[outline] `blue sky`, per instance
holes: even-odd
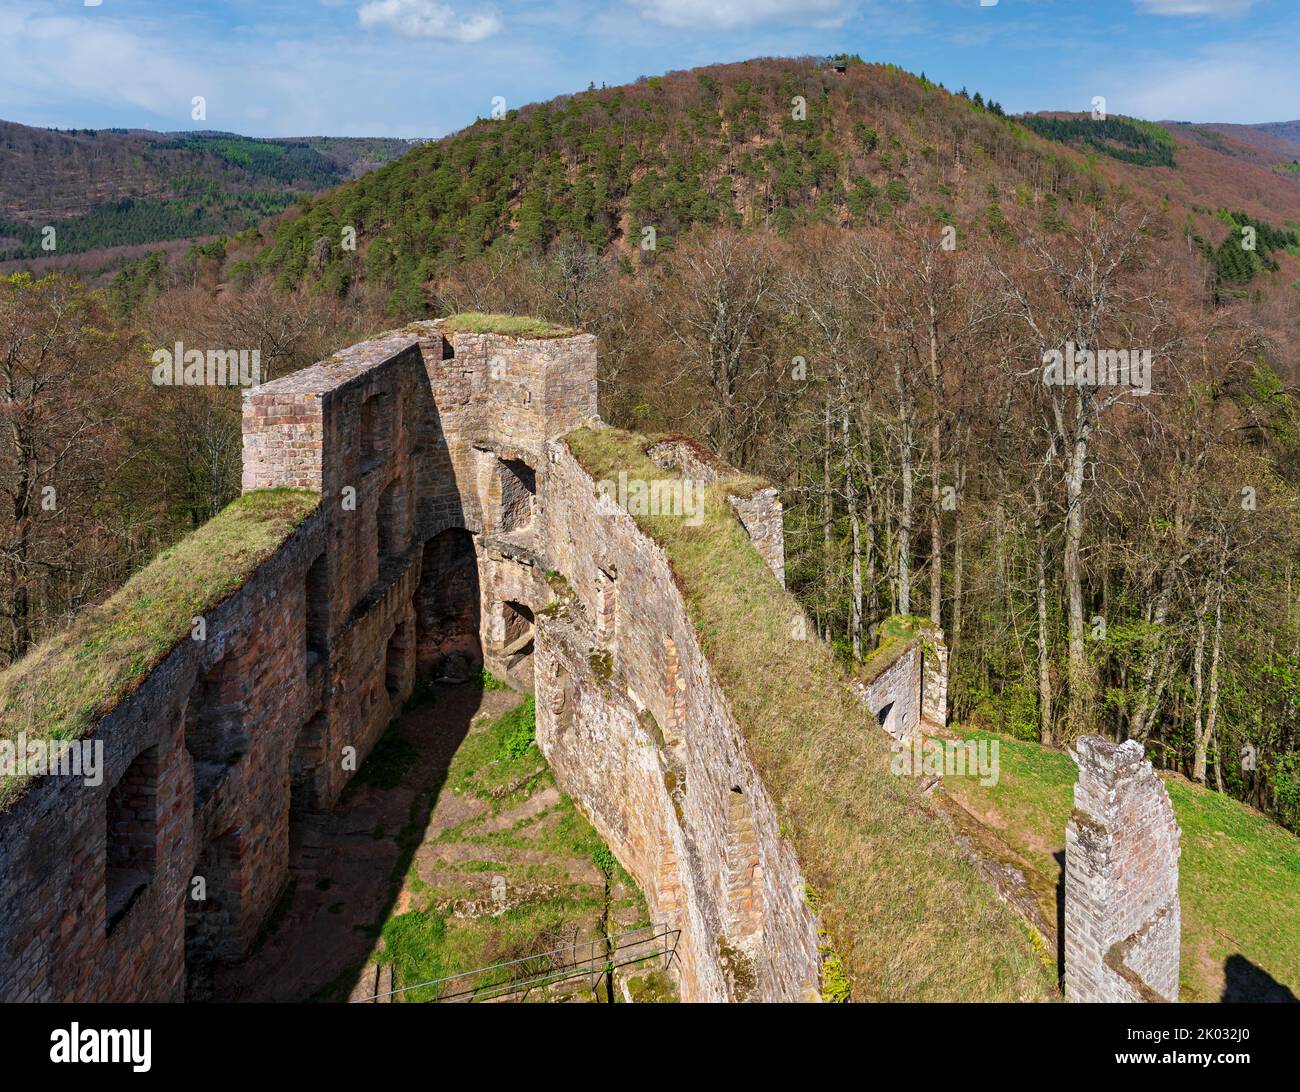
[[[510,107],[603,83],[616,84],[669,70],[760,56],[855,52],[872,61],[891,61],[955,88],[965,85],[1001,102],[1008,110],[1089,109],[1094,94],[1106,96],[1109,111],[1156,119],[1247,122],[1300,119],[1300,0],[1000,0],[986,7],[977,0],[319,0],[0,0],[0,118],[34,125],[72,127],[212,128],[258,135],[372,135],[435,138],[488,114],[497,95]],[[206,120],[191,118],[195,95],[206,100]]]

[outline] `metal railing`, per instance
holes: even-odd
[[[388,1001],[415,991],[427,991],[418,1001],[443,1003],[505,1000],[519,994],[521,1000],[531,991],[585,977],[594,991],[602,980],[618,968],[660,960],[666,970],[675,956],[680,930],[660,925],[631,930],[515,959],[357,999],[354,1003]]]

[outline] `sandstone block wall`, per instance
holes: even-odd
[[[1179,984],[1180,910],[1178,891],[1179,829],[1166,791],[1136,740],[1117,745],[1098,737],[1082,737],[1073,752],[1080,771],[1074,792],[1074,809],[1066,833],[1065,920],[1065,989],[1067,1000],[1079,1002],[1177,1001]]]
[[[868,681],[856,680],[851,684],[851,690],[881,728],[898,740],[909,740],[919,732],[922,712],[922,645],[915,641],[900,647],[891,660]]]
[[[414,530],[420,471],[416,452],[421,412],[430,404],[422,351],[410,335],[394,334],[354,346],[321,363],[245,393],[245,488],[300,484],[319,491],[326,538],[312,564],[310,596],[314,622],[312,707],[306,720],[311,755],[299,756],[300,797],[318,807],[331,807],[361,760],[367,755],[414,685],[415,611],[422,553]],[[318,447],[308,456],[302,417],[311,417],[310,433]]]
[[[206,640],[184,640],[144,681],[133,695],[99,723],[90,738],[104,744],[104,784],[88,788],[79,778],[42,777],[0,819],[0,1000],[182,1000],[186,993],[186,944],[193,964],[246,950],[285,881],[290,819],[288,788],[295,729],[306,718],[310,687],[303,627],[305,571],[324,541],[323,521],[311,519],[237,592],[206,615]],[[125,802],[133,813],[135,857],[124,857],[113,848]],[[208,899],[200,903],[190,897],[194,875],[205,878]]]
[[[923,719],[939,727],[946,726],[948,709],[947,696],[949,652],[943,640],[943,632],[936,627],[928,627],[923,634],[923,647],[921,713]]]
[[[201,990],[201,970],[211,961],[245,954],[285,883],[294,816],[331,806],[412,690],[418,672],[471,678],[481,659],[481,641],[504,659],[507,600],[530,613],[550,597],[531,541],[532,475],[546,439],[595,414],[595,339],[583,336],[547,343],[474,335],[445,336],[436,323],[419,323],[340,352],[322,363],[244,393],[244,490],[290,485],[320,491],[321,505],[284,545],[206,619],[206,641],[183,641],[91,735],[105,745],[106,780],[94,789],[70,778],[42,777],[0,819],[0,1000],[180,1000]],[[527,684],[532,651],[516,648],[509,675]],[[484,527],[510,532],[511,541],[483,548]],[[195,877],[204,880],[206,899],[190,899]]]
[[[682,997],[692,1000],[800,1000],[817,992],[819,968],[815,920],[805,901],[803,880],[792,849],[779,832],[776,816],[721,689],[712,676],[664,554],[612,499],[597,492],[595,484],[560,441],[546,447],[541,530],[551,564],[568,584],[569,605],[539,619],[537,679],[539,744],[563,784],[643,887],[654,918],[682,930],[679,946]]]

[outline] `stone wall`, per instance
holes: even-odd
[[[186,996],[187,915],[192,972],[206,958],[244,952],[285,882],[290,819],[288,787],[295,730],[307,718],[313,685],[304,638],[305,572],[324,542],[324,521],[313,517],[237,592],[206,615],[206,640],[185,640],[152,671],[135,692],[97,725],[90,739],[104,744],[104,779],[96,788],[70,777],[40,777],[0,819],[0,1000],[178,1000]],[[134,857],[120,852],[121,825],[127,808],[132,812]],[[206,879],[206,901],[191,899],[196,874]],[[213,852],[222,841],[232,852]]]
[[[232,595],[207,615],[205,640],[181,642],[89,736],[105,748],[105,783],[92,789],[69,777],[39,777],[0,819],[0,1000],[174,1000],[202,996],[204,967],[245,954],[287,880],[290,841],[296,818],[332,805],[413,689],[417,675],[474,678],[484,657],[520,685],[531,684],[532,650],[519,645],[521,620],[550,598],[533,538],[535,470],[547,439],[595,416],[595,339],[585,335],[545,342],[486,335],[445,335],[437,323],[418,323],[335,354],[326,361],[245,393],[243,488],[290,486],[319,491],[320,505],[299,530]]]
[[[909,740],[920,731],[922,711],[922,647],[919,641],[911,641],[901,645],[870,665],[871,670],[867,677],[853,680],[850,685],[851,691],[867,710],[880,728],[897,740]]]
[[[181,642],[91,734],[105,746],[106,779],[94,789],[68,778],[39,777],[0,819],[0,1000],[174,1000],[202,996],[205,967],[245,954],[286,882],[293,834],[307,813],[330,808],[413,689],[417,676],[469,680],[483,666],[538,695],[538,742],[560,781],[642,886],[655,922],[680,930],[675,971],[686,1000],[797,1000],[817,995],[820,964],[816,925],[798,863],[723,692],[706,660],[666,556],[612,497],[601,492],[559,438],[576,426],[596,422],[595,340],[585,335],[540,341],[444,332],[437,323],[415,323],[244,394],[244,489],[296,486],[320,492],[319,506],[239,590],[207,614],[205,640]],[[1075,996],[1174,995],[1177,985],[1177,831],[1162,790],[1134,750],[1084,741],[1070,846],[1066,950],[1075,954],[1067,979]],[[946,653],[936,630],[897,645],[856,687],[868,713],[898,739],[946,716]],[[785,578],[780,500],[773,489],[745,480],[727,501],[778,581]],[[711,484],[734,473],[699,445],[677,438],[653,446],[652,458]]]
[[[946,726],[948,713],[947,690],[949,652],[944,642],[942,630],[937,627],[929,626],[923,633],[923,648],[921,708],[921,717],[936,727]]]
[[[783,511],[778,491],[770,486],[758,486],[736,495],[729,496],[728,500],[757,551],[784,587],[785,583],[785,564]],[[678,469],[686,479],[712,485],[721,475],[734,473],[731,468],[705,447],[688,437],[674,437],[655,442],[646,453],[661,467]]]
[[[540,616],[537,666],[538,742],[559,779],[641,885],[655,921],[682,930],[677,952],[684,1000],[797,1000],[817,995],[819,967],[815,918],[805,902],[803,878],[723,693],[706,662],[666,557],[612,497],[602,494],[562,441],[549,444],[543,470],[541,538],[565,586],[563,602]]]
[[[1116,744],[1097,737],[1082,737],[1073,751],[1079,772],[1074,792],[1074,809],[1066,833],[1065,918],[1065,988],[1067,1000],[1081,1002],[1177,1001],[1179,984],[1180,908],[1178,889],[1179,830],[1166,790],[1136,740]]]

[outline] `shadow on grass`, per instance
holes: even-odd
[[[370,951],[385,922],[390,918],[448,776],[453,758],[469,732],[474,715],[479,710],[484,687],[478,681],[460,684],[433,684],[429,702],[405,712],[377,745],[345,792],[337,811],[344,812],[367,784],[383,792],[404,784],[415,792],[406,823],[396,836],[397,855],[387,879],[387,890],[378,914],[363,930],[368,942],[360,960],[341,968],[332,980],[310,998],[315,1001],[345,1001],[369,959]],[[339,927],[357,931],[359,924],[340,921]]]
[[[1220,1000],[1224,1003],[1296,1003],[1300,1001],[1292,990],[1276,980],[1267,972],[1240,954],[1234,954],[1226,959],[1224,964],[1225,984]]]
[[[1063,992],[1065,982],[1065,853],[1062,849],[1054,853],[1053,857],[1058,866],[1058,874],[1056,888],[1056,949],[1058,986]]]

